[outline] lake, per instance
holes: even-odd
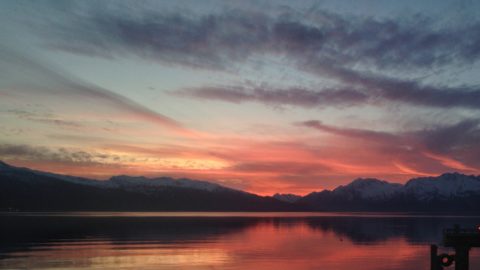
[[[459,223],[462,227],[472,227],[480,223],[480,217],[456,216],[425,216],[402,214],[302,213],[183,213],[0,213],[0,269],[259,269],[296,269],[332,269],[336,270],[367,269],[375,270],[394,269],[429,269],[429,245],[441,242],[442,230]],[[480,269],[480,250],[472,249],[470,269]]]

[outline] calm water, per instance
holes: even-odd
[[[65,213],[45,214],[0,214],[0,269],[260,269],[336,269],[340,270],[363,269],[429,269],[429,243],[440,243],[442,230],[456,223],[466,226],[473,226],[480,223],[480,217],[443,217],[398,215],[282,213]],[[473,249],[471,255],[471,269],[480,269],[480,251]]]

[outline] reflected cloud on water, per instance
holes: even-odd
[[[205,216],[201,217],[183,216],[94,216],[33,216],[23,215],[15,216],[1,215],[0,220],[0,268],[53,269],[121,268],[128,269],[280,269],[350,269],[359,263],[371,269],[428,269],[428,244],[440,242],[442,230],[456,223],[465,227],[477,225],[479,219],[475,217],[468,218],[401,216],[305,216],[301,217],[259,216]],[[472,264],[478,263],[480,257],[473,251]]]

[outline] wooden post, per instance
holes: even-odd
[[[432,270],[440,270],[442,269],[439,263],[438,257],[437,255],[438,249],[437,245],[431,245],[430,248],[431,269]]]
[[[455,225],[453,229],[446,229],[443,233],[443,245],[446,247],[451,247],[455,249],[455,255],[450,255],[446,254],[436,255],[438,251],[437,247],[431,244],[431,270],[440,270],[444,267],[450,266],[454,261],[455,265],[455,270],[469,270],[469,250],[473,247],[480,247],[480,226],[474,228],[462,229],[459,225]],[[435,257],[439,258],[436,260],[433,258]],[[438,266],[438,269],[434,268]]]
[[[467,246],[458,246],[456,247],[455,248],[455,270],[468,270],[469,268],[469,247]]]

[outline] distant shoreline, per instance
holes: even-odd
[[[480,213],[449,213],[405,212],[352,212],[348,211],[340,212],[322,212],[318,211],[314,212],[276,211],[50,211],[46,212],[42,211],[20,211],[14,212],[0,211],[0,216],[31,216],[74,217],[283,217],[287,218],[306,217],[363,217],[370,218],[380,217],[385,218],[420,217],[425,218],[436,217],[440,218],[445,217],[454,217],[458,218],[467,217],[480,217]]]

